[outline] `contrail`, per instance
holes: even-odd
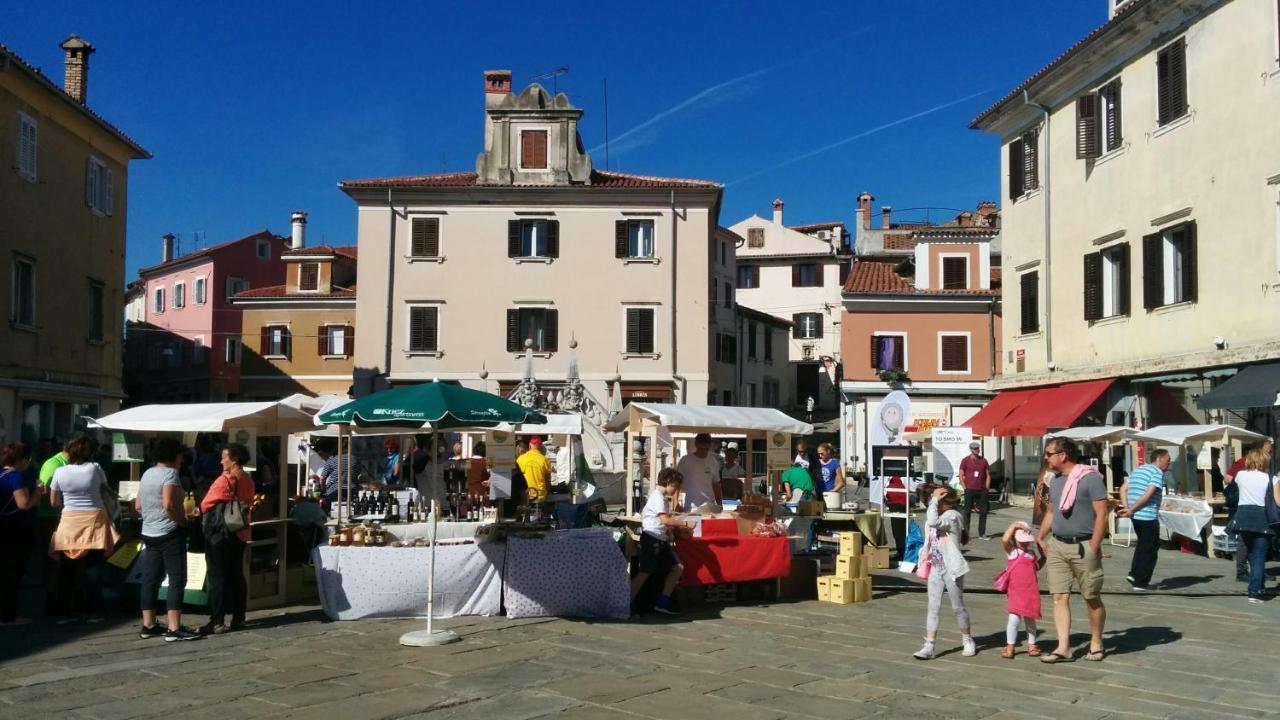
[[[884,124],[788,159],[769,167],[757,171],[736,179],[726,184],[726,187],[732,186],[823,153],[833,149],[887,129],[942,110],[960,104],[991,92],[990,88],[913,114]]]

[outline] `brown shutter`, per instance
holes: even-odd
[[[814,339],[818,339],[822,338],[824,329],[822,319],[822,315],[818,313],[809,313],[813,317],[814,335]]]
[[[507,352],[518,352],[522,350],[522,344],[520,335],[519,318],[519,309],[507,309]]]
[[[792,287],[801,287],[801,280],[800,265],[792,265],[791,279]]]
[[[317,355],[322,357],[329,354],[328,350],[329,330],[328,326],[322,325],[317,327]]]
[[[550,220],[546,222],[547,234],[546,242],[547,252],[547,257],[555,258],[559,258],[559,224],[558,220]]]
[[[439,327],[439,308],[435,307],[421,308],[424,312],[424,348],[426,351],[435,352],[439,349],[438,343]]]
[[[1024,273],[1020,278],[1020,328],[1021,334],[1030,334],[1039,330],[1038,302],[1038,271]]]
[[[1112,149],[1118,148],[1123,141],[1123,135],[1121,125],[1121,80],[1117,78],[1102,89],[1102,96],[1106,99],[1104,123],[1107,148]]]
[[[615,222],[615,257],[620,258],[624,258],[628,257],[628,223],[624,220],[620,220]]]
[[[299,267],[299,289],[309,291],[318,290],[319,263],[309,263],[301,263]]]
[[[1008,164],[1008,195],[1010,199],[1016,199],[1024,194],[1023,180],[1024,154],[1024,141],[1020,138],[1011,142],[1008,147],[1009,155]]]
[[[640,352],[640,324],[639,315],[641,311],[635,308],[628,308],[626,312],[626,352],[630,354],[636,354]]]
[[[558,310],[552,309],[544,310],[544,334],[542,350],[549,352],[556,352],[558,349]]]
[[[354,342],[354,327],[350,325],[346,325],[344,328],[344,339],[343,354],[348,357],[353,356]]]
[[[942,289],[966,289],[968,285],[968,264],[965,258],[944,258],[942,265]]]
[[[1188,302],[1195,302],[1197,298],[1197,264],[1196,241],[1196,222],[1189,222],[1184,227],[1185,236],[1184,247],[1182,283],[1182,300]]]
[[[820,263],[815,265],[816,271],[815,275],[816,283],[816,287],[822,287],[824,284],[824,266]]]
[[[1118,282],[1117,287],[1117,304],[1116,311],[1118,315],[1127,316],[1130,312],[1130,297],[1131,291],[1130,284],[1130,258],[1129,245],[1125,243],[1114,249]]]
[[[287,326],[282,329],[283,354],[286,358],[291,359],[292,349],[292,338],[290,330]]]
[[[1039,187],[1038,168],[1038,131],[1032,131],[1024,134],[1024,176],[1023,185],[1026,190],[1034,190]]]
[[[521,256],[521,221],[517,220],[508,220],[508,257],[515,258]]]
[[[882,369],[878,367],[879,361],[879,342],[880,338],[873,334],[870,338],[870,366],[874,372]]]
[[[411,255],[415,257],[439,257],[439,218],[414,218],[412,222],[411,241]]]
[[[792,315],[792,339],[799,339],[802,337],[801,326],[801,321],[803,314],[796,313]]]
[[[640,327],[640,344],[641,352],[647,354],[651,354],[655,352],[654,341],[654,327],[655,311],[652,309],[642,309],[639,311]]]
[[[949,335],[941,337],[941,356],[942,370],[952,372],[969,371],[968,362],[968,338],[964,336]]]
[[[1160,232],[1143,237],[1143,269],[1144,307],[1149,310],[1158,307],[1163,304],[1163,253],[1162,246],[1163,240]]]
[[[425,318],[423,312],[424,308],[416,307],[409,307],[409,327],[408,350],[411,352],[420,352],[424,350],[423,346],[424,326]]]
[[[270,354],[270,327],[265,326],[260,329],[260,339],[259,354],[265,356]]]
[[[1087,253],[1083,258],[1084,266],[1083,272],[1084,286],[1083,290],[1084,312],[1084,320],[1091,321],[1101,319],[1103,315],[1102,280],[1102,256],[1100,252]]]
[[[540,130],[523,130],[521,134],[521,164],[522,168],[539,169],[547,168],[547,132]]]
[[[760,288],[760,266],[751,266],[751,288]]]
[[[1095,93],[1088,93],[1077,98],[1076,105],[1076,155],[1078,159],[1095,158],[1100,155],[1099,131],[1099,95]]]
[[[1163,125],[1184,115],[1186,110],[1185,40],[1180,38],[1159,52],[1157,56],[1158,114],[1158,124]]]

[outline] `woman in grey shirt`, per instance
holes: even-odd
[[[142,617],[141,639],[163,636],[166,642],[198,640],[200,635],[181,626],[181,611],[186,582],[186,519],[183,508],[183,491],[179,481],[179,470],[182,464],[183,450],[181,443],[171,438],[160,438],[153,447],[157,463],[143,473],[135,505],[142,518],[142,536],[145,548],[142,561],[144,570],[140,602]],[[155,610],[159,585],[163,574],[168,575],[167,609],[168,627],[162,628],[156,624]]]

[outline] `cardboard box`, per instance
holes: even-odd
[[[855,590],[855,586],[859,581],[836,577],[833,577],[830,581],[828,589],[828,601],[837,604],[850,604],[854,602]]]
[[[889,569],[889,549],[885,547],[878,548],[874,547],[867,547],[863,554],[863,564],[866,569]]]
[[[817,591],[817,599],[824,602],[827,601],[830,596],[830,585],[835,576],[819,576],[816,583]]]
[[[872,596],[872,579],[868,578],[860,578],[849,581],[855,585],[851,592],[854,593],[854,602],[868,602]]]
[[[847,579],[857,579],[866,576],[866,569],[863,556],[853,555],[841,555],[836,557],[835,575],[840,578]]]
[[[840,531],[839,536],[839,555],[844,556],[857,556],[862,554],[863,550],[863,539],[861,533],[854,531]]]

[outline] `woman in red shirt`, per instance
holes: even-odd
[[[216,534],[205,533],[210,617],[208,623],[200,628],[201,634],[219,634],[244,627],[247,598],[247,583],[243,573],[243,555],[250,536],[250,529],[246,527],[233,535],[224,532]],[[244,503],[247,511],[254,494],[254,484],[252,479],[242,468],[249,460],[249,450],[242,444],[233,443],[225,446],[221,453],[222,473],[212,484],[201,502],[200,511],[205,514],[221,510],[217,506],[234,498]],[[224,623],[228,610],[231,616],[230,625]]]

